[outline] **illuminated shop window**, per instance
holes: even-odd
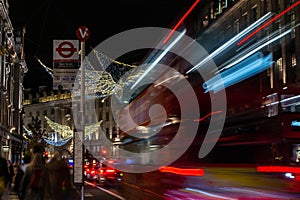
[[[283,69],[282,62],[282,58],[281,58],[277,60],[276,63],[276,68],[278,71],[278,76],[279,80],[283,80]]]
[[[296,59],[296,55],[294,54],[292,54],[292,67],[296,67],[297,63]]]
[[[278,94],[276,93],[272,93],[274,94],[271,94],[265,97],[264,106],[266,108],[265,112],[266,110],[266,116],[270,117],[278,115]]]

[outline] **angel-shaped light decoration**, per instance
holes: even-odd
[[[54,122],[46,116],[45,115],[45,120],[46,118],[47,123],[51,129],[55,132],[60,134],[62,136],[60,137],[66,138],[64,137],[72,136],[73,134],[73,132],[70,126],[60,124],[56,122]]]
[[[44,139],[48,144],[56,146],[60,146],[66,144],[72,137],[73,139],[73,131],[70,127],[70,126],[60,124],[56,122],[54,122],[46,116],[45,117],[45,118],[47,122],[50,127],[54,132],[47,137],[44,137]],[[85,139],[89,137],[92,133],[96,132],[100,126],[102,122],[102,120],[100,120],[100,121],[94,124],[88,125],[85,126]]]

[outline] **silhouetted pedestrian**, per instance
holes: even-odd
[[[48,176],[43,155],[44,154],[38,153],[34,153],[31,161],[26,170],[21,182],[20,193],[20,198],[26,200],[41,200],[45,199],[46,190],[48,182]]]
[[[73,193],[74,195],[73,185],[71,181],[71,176],[68,164],[65,160],[62,159],[60,154],[59,152],[55,152],[53,158],[46,165],[48,171],[49,179],[49,189],[48,187],[49,194],[48,194],[50,199],[61,200],[73,200],[74,198]]]
[[[25,154],[23,158],[23,163],[21,167],[22,171],[25,173],[27,167],[30,163],[31,159],[31,156],[27,154]]]
[[[15,164],[13,165],[14,171],[14,175],[12,179],[11,190],[13,192],[18,193],[16,194],[20,195],[20,183],[23,177],[24,173],[20,166],[21,165]]]
[[[9,173],[7,181],[7,189],[10,193],[11,189],[12,181],[14,174],[13,165],[11,161],[9,160],[7,160],[8,171]]]
[[[8,168],[7,161],[5,158],[1,157],[0,158],[0,200],[1,198],[6,191],[7,186],[9,181],[8,178],[9,180],[9,172]]]

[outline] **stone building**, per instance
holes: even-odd
[[[0,95],[0,147],[0,152],[2,156],[13,162],[20,162],[22,154],[22,144],[23,140],[22,135],[22,122],[23,100],[23,77],[27,70],[27,66],[25,62],[24,47],[24,41],[25,27],[14,28],[10,21],[8,9],[9,5],[7,0],[0,1],[0,30],[1,34],[0,39]]]

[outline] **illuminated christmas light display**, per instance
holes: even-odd
[[[94,49],[92,51],[96,57],[97,63],[91,63],[87,57],[85,60],[85,96],[92,96],[105,97],[114,94],[119,98],[123,97],[122,96],[122,92],[123,88],[126,88],[126,85],[129,85],[135,82],[135,80],[143,74],[145,70],[140,70],[132,76],[129,72],[128,74],[125,73],[138,66],[134,65],[131,65],[114,60],[101,53]],[[80,91],[78,87],[78,90],[74,90],[72,93],[76,96],[80,96]],[[78,83],[81,84],[81,73],[78,73]],[[100,70],[96,70],[95,66],[100,66]]]
[[[46,138],[46,136],[43,137],[46,143],[47,143],[54,146],[61,146],[65,144],[71,139],[73,138],[73,131],[70,126],[66,125],[63,125],[56,122],[54,122],[46,116],[45,117],[47,123],[54,132],[54,133],[49,134]],[[100,121],[94,124],[85,126],[85,139],[89,137],[91,134],[96,132],[100,126],[102,122],[102,120],[100,120]]]

